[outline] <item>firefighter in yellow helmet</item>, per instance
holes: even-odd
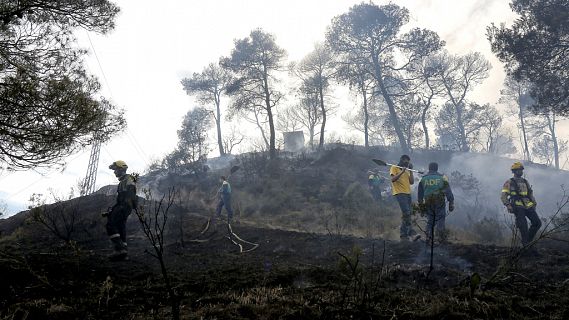
[[[531,242],[541,226],[541,221],[536,212],[536,207],[537,203],[533,194],[533,191],[528,181],[523,178],[524,165],[520,162],[515,162],[511,167],[513,177],[505,182],[502,189],[501,198],[502,203],[506,206],[509,212],[515,215],[516,225],[520,232],[522,242],[524,246]],[[531,224],[528,231],[528,227],[526,218],[530,220]]]
[[[119,160],[112,163],[108,168],[113,170],[115,175],[119,180],[117,191],[116,203],[105,216],[107,217],[107,222],[106,227],[107,233],[114,247],[115,252],[109,259],[116,261],[127,259],[126,226],[126,221],[132,210],[136,208],[137,204],[136,187],[136,179],[131,175],[126,173],[128,166],[124,161]]]

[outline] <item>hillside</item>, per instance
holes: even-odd
[[[453,175],[458,209],[448,218],[451,243],[434,248],[434,271],[429,272],[430,253],[423,242],[398,242],[399,213],[397,205],[388,198],[382,206],[373,202],[366,189],[366,171],[375,167],[369,158],[396,160],[399,155],[386,150],[374,150],[369,153],[347,146],[330,149],[320,156],[308,154],[282,156],[277,163],[270,163],[264,154],[246,154],[233,161],[242,168],[229,178],[235,193],[236,223],[232,224],[234,234],[246,242],[237,241],[222,223],[213,224],[200,236],[213,209],[212,197],[218,184],[217,176],[228,173],[229,168],[213,170],[202,176],[155,172],[140,178],[139,189],[150,188],[154,197],[141,205],[150,213],[157,200],[172,187],[179,191],[169,212],[165,232],[165,263],[180,301],[182,319],[307,319],[316,318],[339,319],[415,319],[546,318],[563,319],[569,316],[568,243],[545,239],[537,243],[537,251],[520,251],[509,245],[511,234],[504,219],[488,199],[495,192],[487,181],[501,179],[502,170],[507,179],[510,160],[477,155],[434,152],[413,154],[415,168],[424,167],[434,159],[448,175],[460,166],[460,175]],[[153,252],[134,213],[127,222],[130,260],[121,263],[107,261],[110,248],[100,214],[114,202],[114,196],[105,194],[110,188],[104,188],[99,193],[46,206],[39,211],[26,211],[0,221],[0,291],[0,319],[110,319],[115,318],[160,319],[169,317],[170,305],[158,262],[147,252]],[[566,178],[566,173],[530,166],[528,173],[540,200],[541,177],[548,177],[549,185]],[[56,217],[74,217],[72,230],[60,227],[60,235],[69,235],[67,243],[37,221],[38,212],[51,217],[62,227],[66,224]],[[484,173],[486,162],[503,169],[491,175]],[[243,245],[244,254],[231,239]],[[566,232],[555,236],[566,240]],[[480,285],[475,281],[476,275],[481,275]],[[561,196],[550,191],[549,197]]]

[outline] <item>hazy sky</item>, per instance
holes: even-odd
[[[161,157],[173,149],[177,142],[176,130],[180,127],[182,117],[195,103],[184,92],[180,84],[181,79],[230,53],[234,39],[246,37],[252,29],[260,27],[276,36],[277,43],[286,50],[290,61],[298,60],[311,51],[315,42],[323,41],[326,28],[334,16],[344,13],[353,5],[362,1],[334,0],[298,0],[278,1],[268,0],[150,1],[146,0],[130,1],[117,1],[122,11],[116,22],[116,30],[105,36],[89,35],[103,71],[99,66],[85,30],[78,30],[79,45],[91,51],[86,62],[91,73],[99,77],[103,87],[103,94],[126,111],[128,130],[119,134],[102,148],[96,187],[117,182],[108,166],[113,160],[124,159],[132,170],[142,172],[152,158]],[[411,25],[435,30],[447,44],[446,48],[452,53],[462,54],[472,51],[480,51],[491,61],[493,68],[488,79],[473,92],[474,99],[481,103],[496,103],[504,76],[501,65],[491,53],[485,34],[486,27],[492,22],[511,22],[515,17],[505,0],[403,0],[394,2],[411,10]],[[90,148],[69,158],[65,171],[47,170],[35,172],[1,173],[0,178],[0,197],[9,203],[11,212],[23,210],[31,193],[47,193],[48,188],[53,188],[63,195],[85,175]],[[328,132],[345,130],[340,120],[334,120],[329,128]],[[346,110],[353,106],[341,106]],[[387,2],[374,1],[379,5]],[[336,117],[343,113],[341,108]]]

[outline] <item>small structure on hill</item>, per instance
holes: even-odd
[[[283,132],[284,142],[284,150],[290,152],[298,152],[302,150],[305,142],[304,137],[303,131],[294,131],[290,132]]]

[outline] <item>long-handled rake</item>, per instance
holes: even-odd
[[[399,168],[408,170],[416,173],[423,174],[424,174],[424,171],[417,170],[413,169],[411,169],[394,164],[385,162],[385,161],[378,159],[372,159],[373,162],[380,166],[394,166]]]

